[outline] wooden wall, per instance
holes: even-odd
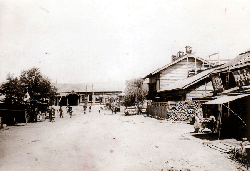
[[[207,85],[202,85],[200,86],[194,90],[186,94],[186,100],[192,100],[192,98],[197,98],[206,96],[214,94],[213,93],[213,88],[212,83],[211,81],[206,84]]]
[[[205,70],[203,69],[210,67],[207,65],[203,65],[205,64],[201,61],[197,59],[196,58],[196,62],[194,57],[188,57],[188,61],[187,59],[184,59],[173,65],[162,71],[161,70],[160,77],[160,90],[164,90],[165,87],[179,80],[184,79],[188,77],[190,71],[195,71],[195,69],[198,73],[198,70]],[[196,64],[196,69],[195,67]]]

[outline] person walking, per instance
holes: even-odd
[[[72,113],[73,113],[72,107],[70,107],[70,119],[72,117]]]
[[[72,107],[68,106],[68,111],[67,112],[70,116],[71,119],[72,115]]]
[[[63,118],[63,113],[62,106],[60,106],[59,110],[59,114],[60,118]]]
[[[52,109],[49,109],[49,122],[52,122]]]
[[[89,107],[89,112],[91,112],[91,104]]]
[[[87,105],[84,104],[83,108],[84,110],[84,114],[86,114]]]

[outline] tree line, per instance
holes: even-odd
[[[5,103],[11,103],[9,104],[18,103],[23,103],[25,98],[27,91],[29,95],[31,100],[36,100],[38,101],[42,99],[47,99],[54,100],[55,98],[57,89],[56,88],[51,82],[48,77],[43,76],[41,73],[39,68],[34,67],[28,70],[26,70],[22,71],[20,76],[18,77],[9,74],[7,77],[7,81],[3,83],[0,87],[0,93],[5,96]]]
[[[42,99],[50,99],[51,102],[55,99],[57,90],[55,86],[51,82],[49,78],[42,75],[39,68],[34,67],[28,70],[22,71],[20,76],[18,77],[9,74],[7,77],[7,81],[3,83],[0,87],[0,93],[5,96],[5,103],[11,103],[9,104],[18,103],[23,103],[25,98],[27,91],[31,100],[39,101]],[[135,79],[126,81],[124,93],[124,105],[127,106],[134,106],[134,105],[138,107],[143,105],[143,103],[146,99],[148,92],[147,86],[145,86],[143,82],[144,80],[140,78]]]

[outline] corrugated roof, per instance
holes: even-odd
[[[205,104],[220,104],[227,103],[231,101],[235,101],[234,100],[242,98],[250,95],[250,94],[240,94],[242,95],[232,96],[224,96],[217,98],[217,99],[206,102]]]
[[[208,61],[202,58],[198,57],[190,56],[190,55],[186,55],[181,58],[177,59],[177,60],[162,67],[157,69],[158,70],[156,70],[152,72],[143,78],[148,78],[150,76],[160,72],[161,71],[168,68],[169,67],[175,64],[188,57],[192,57],[197,59],[208,64],[210,63],[211,64],[209,65],[214,66],[214,63],[211,63]],[[194,54],[190,54],[192,55]]]
[[[167,91],[179,89],[183,89],[188,87],[192,85],[205,78],[209,77],[210,73],[212,73],[215,69],[213,68],[211,69],[209,69],[202,72],[196,75],[189,77],[185,79],[179,80],[172,84],[171,84],[164,88],[164,90],[159,90],[162,91]]]

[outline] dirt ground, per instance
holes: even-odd
[[[82,106],[73,107],[73,117],[71,118],[66,113],[64,107],[64,118],[59,118],[58,114],[56,115],[55,122],[52,123],[47,120],[42,122],[23,124],[19,124],[15,126],[6,127],[0,130],[0,170],[42,170],[63,170],[67,171],[72,170],[115,171],[134,171],[157,170],[161,171],[172,170],[197,170],[220,171],[241,170],[237,164],[229,159],[227,154],[215,150],[204,144],[208,144],[207,140],[192,136],[190,133],[194,131],[193,126],[182,122],[178,122],[174,123],[166,120],[158,120],[141,115],[125,116],[122,111],[112,115],[111,111],[103,110],[99,113],[97,106],[93,107],[91,112],[83,113]]]

